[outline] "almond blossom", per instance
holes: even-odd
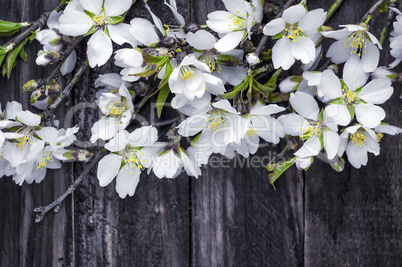
[[[272,59],[275,69],[281,68],[287,70],[294,64],[295,60],[301,60],[302,64],[307,64],[313,61],[316,57],[315,41],[320,33],[316,30],[322,25],[326,18],[326,12],[322,9],[317,9],[307,12],[305,8],[302,4],[300,4],[287,8],[283,13],[282,17],[273,20],[266,24],[263,30],[264,35],[274,36],[279,38],[272,49]]]

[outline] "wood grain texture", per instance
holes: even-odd
[[[115,190],[115,181],[106,187],[101,188],[96,177],[96,168],[74,193],[75,203],[74,217],[75,237],[75,262],[77,266],[188,266],[189,242],[189,222],[188,217],[189,211],[188,176],[182,175],[173,180],[160,180],[153,175],[147,176],[145,171],[142,175],[134,197],[128,197],[122,201]],[[94,81],[99,74],[121,71],[113,65],[113,57],[103,67],[87,70],[74,95],[75,103],[94,103],[95,95]],[[83,108],[76,112],[75,120],[81,128],[79,140],[90,140],[90,129],[94,122],[98,120],[100,115],[97,109],[89,108]],[[161,19],[164,24],[175,24],[174,19],[166,5],[161,1],[150,1],[149,5],[153,12]],[[137,1],[132,10],[126,17],[127,24],[133,17],[142,17],[151,18],[142,1]],[[178,6],[183,15],[187,17],[187,1],[177,1]],[[149,121],[151,113],[151,106],[147,104],[142,111],[141,115]],[[76,164],[75,173],[79,174],[83,169],[82,165]],[[164,138],[165,132],[161,132],[159,137]],[[81,52],[85,51],[85,47],[81,47]],[[91,149],[100,149],[96,146]]]
[[[64,266],[70,264],[72,259],[72,233],[71,204],[68,200],[62,205],[60,210],[57,214],[49,213],[47,219],[40,224],[34,224],[35,215],[33,211],[35,207],[49,203],[66,190],[71,181],[71,166],[67,165],[61,169],[47,172],[47,177],[39,184],[29,185],[25,183],[21,186],[15,184],[10,177],[4,177],[0,179],[0,227],[1,231],[0,240],[0,266]],[[44,77],[51,72],[51,67],[45,68],[34,67],[37,51],[41,48],[39,42],[35,41],[26,50],[28,54],[28,63],[26,64],[19,60],[17,66],[13,71],[9,80],[0,77],[0,101],[4,109],[7,101],[17,101],[23,104],[24,108],[33,110],[29,104],[29,94],[21,92],[24,83],[31,79]],[[36,8],[32,8],[32,1],[12,1],[0,0],[0,15],[1,19],[12,21],[28,21],[37,19],[43,11],[49,11],[57,6],[59,0],[41,1],[35,1]],[[57,110],[59,116],[65,112],[65,108],[61,107]],[[1,43],[5,43],[11,37],[1,37]]]
[[[400,266],[402,262],[402,257],[399,252],[402,246],[401,236],[402,232],[401,191],[402,166],[401,165],[402,137],[385,135],[381,142],[381,148],[380,155],[376,157],[370,153],[367,166],[356,171],[349,163],[343,172],[338,174],[326,164],[317,160],[306,174],[305,194],[305,266]],[[330,22],[331,26],[359,20],[375,1],[358,1],[354,2],[346,1]],[[392,98],[382,106],[388,114],[385,121],[402,128],[400,113],[398,109],[401,104],[400,95],[401,83],[394,83],[395,92]],[[374,26],[369,30],[378,37],[385,22],[385,14],[374,13]],[[385,44],[385,48],[381,53],[381,65],[388,64],[394,60],[389,56],[388,39]],[[312,7],[323,7],[323,1],[309,1]]]

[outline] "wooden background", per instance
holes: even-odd
[[[135,196],[121,200],[115,191],[113,183],[105,188],[99,187],[95,172],[91,172],[75,193],[64,201],[58,213],[50,212],[40,224],[34,222],[34,207],[48,204],[61,194],[86,165],[80,164],[67,164],[62,169],[48,172],[46,179],[40,184],[17,186],[10,177],[0,178],[0,266],[187,266],[191,264],[195,266],[402,266],[401,159],[401,137],[386,136],[381,142],[381,154],[377,158],[369,154],[369,166],[357,170],[348,165],[340,175],[318,159],[309,172],[304,173],[293,168],[277,181],[275,191],[268,181],[265,168],[241,168],[231,161],[231,168],[204,167],[202,177],[197,180],[183,174],[174,180],[161,179],[143,174]],[[19,63],[13,72],[10,81],[0,77],[0,100],[3,106],[7,101],[16,100],[28,107],[28,95],[22,92],[21,87],[27,80],[47,76],[52,67],[40,68],[34,66],[35,55],[40,46],[36,41],[29,50],[29,64]],[[35,20],[44,10],[50,10],[58,4],[58,0],[14,1],[0,0],[0,19],[15,21]],[[71,105],[86,101],[93,102],[95,91],[93,82],[99,74],[117,70],[110,61],[104,67],[87,70],[76,87],[66,109],[58,108],[60,118]],[[205,23],[207,12],[225,8],[219,0],[177,0],[179,11],[194,22]],[[338,24],[355,23],[376,1],[346,1],[328,24],[336,28]],[[80,127],[79,139],[89,140],[91,124],[98,119],[98,111],[88,108],[76,112],[75,121]],[[401,83],[395,83],[395,95],[383,106],[387,113],[387,121],[400,127]],[[149,5],[165,24],[174,24],[174,19],[162,0],[150,0]],[[136,16],[149,17],[142,3],[135,3],[136,9],[128,14],[127,21]],[[321,7],[327,11],[333,1],[311,0],[307,2],[310,9]],[[371,31],[377,36],[385,22],[384,14],[375,18]],[[258,156],[267,156],[280,152],[284,145],[259,149]],[[388,49],[383,49],[382,64],[391,62]],[[1,38],[1,43],[5,43],[8,38]]]

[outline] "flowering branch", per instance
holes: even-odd
[[[328,11],[327,12],[327,18],[325,22],[324,23],[328,21],[334,14],[343,2],[345,0],[336,0],[332,5]]]
[[[35,222],[38,223],[42,221],[47,212],[54,208],[54,211],[57,212],[59,211],[61,202],[69,195],[73,193],[77,187],[83,180],[87,175],[90,170],[98,163],[100,159],[104,156],[105,152],[100,152],[88,165],[79,176],[68,188],[63,194],[51,203],[44,207],[40,206],[33,209],[36,214]]]
[[[78,36],[71,45],[67,47],[67,48],[63,53],[63,58],[62,60],[58,62],[57,66],[53,69],[52,73],[46,78],[45,83],[47,85],[49,85],[52,81],[52,80],[60,71],[60,70],[64,63],[77,46],[84,38],[86,36]]]

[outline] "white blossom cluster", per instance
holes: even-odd
[[[175,0],[163,1],[177,19],[177,25],[165,25],[144,3],[153,19],[135,18],[124,24],[124,16],[132,5],[132,0],[72,0],[62,12],[51,14],[48,23],[49,30],[42,30],[36,37],[44,47],[37,59],[37,64],[45,65],[52,61],[47,54],[59,52],[66,36],[75,37],[90,34],[86,52],[90,67],[103,66],[114,53],[114,64],[121,68],[121,72],[101,75],[94,84],[101,88],[96,96],[96,102],[103,115],[92,127],[90,141],[94,143],[100,139],[106,141],[105,149],[110,152],[99,162],[97,175],[101,186],[106,186],[116,178],[116,190],[121,198],[134,195],[142,171],[152,172],[159,178],[176,178],[183,170],[190,176],[201,176],[201,168],[214,152],[232,159],[237,154],[247,157],[257,152],[261,142],[278,144],[282,138],[297,137],[301,145],[294,153],[293,163],[300,169],[308,169],[315,156],[321,155],[338,171],[342,171],[345,153],[352,167],[359,168],[368,164],[368,153],[380,154],[379,142],[384,134],[394,135],[401,132],[400,128],[385,123],[386,113],[380,105],[387,101],[393,93],[392,81],[393,73],[386,67],[378,67],[381,45],[375,36],[369,32],[367,22],[356,25],[340,25],[340,30],[320,31],[328,15],[323,9],[308,10],[302,3],[289,7],[281,16],[263,25],[263,0],[222,0],[227,10],[210,12],[206,25],[188,24],[178,11]],[[78,129],[58,130],[39,126],[40,117],[29,112],[7,108],[0,129],[9,129],[1,133],[3,175],[12,175],[17,183],[43,180],[45,169],[58,167],[64,147],[72,143],[74,134]],[[158,141],[158,130],[149,124],[129,132],[130,124],[137,117],[135,105],[142,94],[132,89],[140,81],[154,81],[160,96],[165,92],[164,105],[167,94],[171,93],[171,106],[187,117],[168,132],[165,142]],[[325,54],[334,64],[343,64],[343,75],[341,79],[330,67],[322,72],[314,71],[322,56],[322,38],[336,39]],[[244,49],[258,33],[272,37],[271,58],[263,59],[254,48]],[[402,60],[401,19],[398,15],[391,38],[391,55],[396,58],[393,67]],[[280,91],[275,90],[277,78],[272,70],[279,74],[295,65],[299,60],[302,66],[302,75],[284,77],[278,86]],[[75,52],[63,64],[62,75],[73,70],[76,60]],[[267,81],[261,82],[258,77],[262,72],[269,72],[272,77]],[[125,48],[113,51],[112,41],[119,45],[125,44]],[[277,96],[287,99],[290,105],[276,100]],[[186,149],[184,137],[192,139]],[[33,170],[40,174],[27,176]],[[59,143],[59,139],[72,141]]]

